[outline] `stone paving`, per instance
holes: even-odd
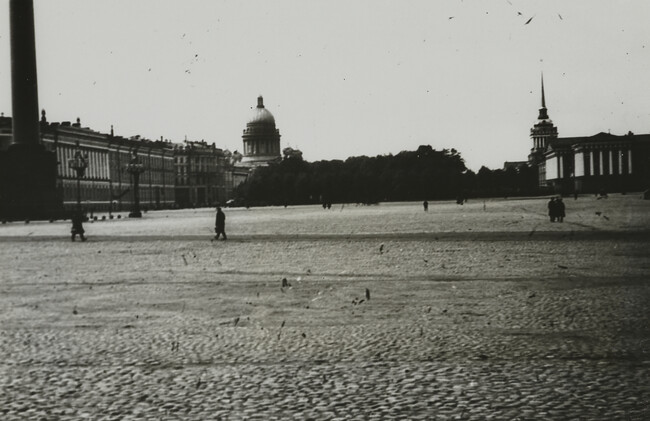
[[[333,235],[315,238],[288,230],[287,236],[256,238],[254,231],[238,238],[233,230],[227,242],[211,242],[207,239],[167,237],[159,230],[157,239],[142,239],[93,236],[94,225],[88,228],[88,243],[66,243],[67,236],[24,239],[13,224],[11,235],[0,238],[0,420],[36,420],[381,419],[482,420],[650,420],[650,235],[618,228],[601,236],[567,238],[560,235],[526,235],[497,233],[476,239],[451,235],[437,239],[409,233],[375,237],[334,230]],[[259,217],[272,219],[278,210],[271,210]],[[19,227],[33,233],[36,225]],[[523,231],[541,222],[543,214]]]

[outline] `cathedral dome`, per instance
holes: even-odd
[[[280,146],[280,131],[276,128],[274,116],[264,107],[262,95],[258,97],[257,107],[253,109],[251,117],[248,121],[242,135],[244,150],[242,165],[255,167],[268,165],[270,163],[281,159]]]
[[[275,120],[273,116],[264,106],[263,101],[263,97],[259,95],[257,107],[253,111],[251,117],[247,124],[267,124],[275,126]]]

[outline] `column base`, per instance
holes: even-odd
[[[5,220],[52,220],[65,217],[62,199],[56,187],[57,179],[57,161],[56,154],[47,150],[40,144],[32,145],[12,144],[7,151],[0,151],[0,219]]]

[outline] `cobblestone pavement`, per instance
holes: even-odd
[[[650,258],[650,235],[623,236],[570,240],[556,235],[525,240],[500,234],[478,240],[461,237],[435,240],[406,234],[387,238],[358,238],[342,235],[297,241],[248,238],[221,243],[173,238],[142,241],[92,238],[88,243],[62,243],[62,239],[0,240],[0,418],[4,420],[132,420],[283,419],[650,420]]]

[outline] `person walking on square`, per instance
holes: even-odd
[[[423,207],[425,212],[429,211],[428,210],[428,201],[425,200],[423,203]]]
[[[547,206],[548,208],[548,214],[550,218],[550,222],[555,222],[556,218],[557,208],[555,197],[552,197],[549,201]]]
[[[557,208],[556,215],[557,219],[559,222],[563,222],[563,218],[565,217],[565,205],[563,202],[561,197],[556,198],[556,210]]]
[[[221,208],[222,207],[217,207],[216,219],[215,224],[215,232],[216,234],[215,239],[219,239],[220,235],[224,236],[223,237],[223,240],[227,240],[227,237],[225,231],[225,221],[226,217],[224,213]]]
[[[86,237],[84,235],[85,231],[83,227],[83,214],[79,211],[75,211],[72,216],[71,241],[75,241],[76,236],[79,235],[82,242],[86,241]]]

